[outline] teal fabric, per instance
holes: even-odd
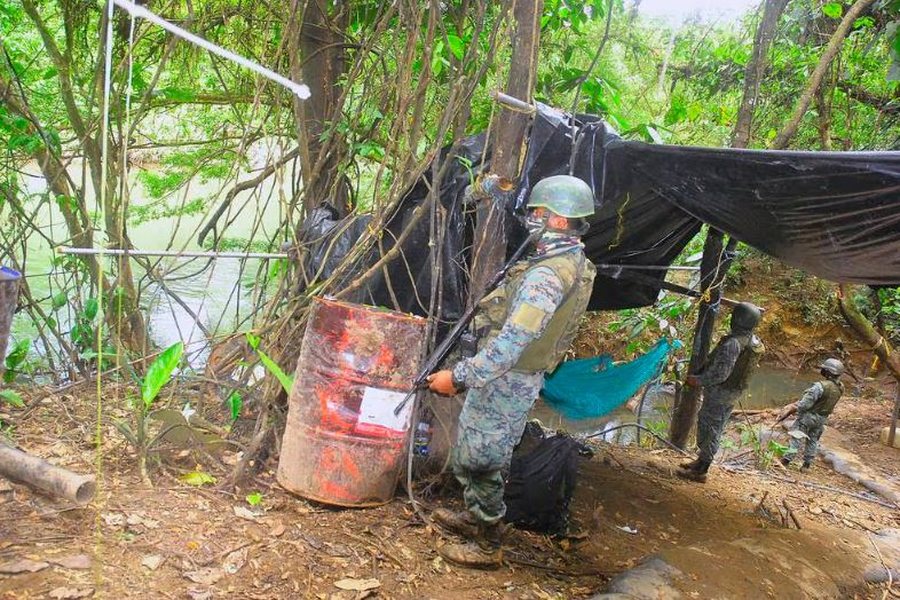
[[[626,402],[644,386],[660,374],[665,365],[672,346],[666,339],[662,339],[645,354],[628,363],[614,365],[611,357],[607,355],[565,362],[545,378],[542,395],[546,403],[566,417],[575,420],[596,418],[609,413]]]

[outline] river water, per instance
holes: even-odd
[[[208,331],[220,334],[251,327],[247,319],[254,303],[264,291],[258,282],[263,280],[270,261],[227,259],[218,260],[166,258],[160,264],[167,287],[180,297]],[[235,182],[234,178],[227,180],[193,181],[175,194],[169,205],[178,205],[184,200],[202,199],[203,211],[199,214],[163,217],[141,223],[130,223],[128,231],[134,247],[141,250],[201,250],[196,240],[196,231],[219,204],[219,200]],[[204,335],[189,312],[175,302],[152,279],[141,280],[141,304],[147,314],[150,337],[155,344],[165,347],[180,340],[188,344],[192,366],[201,366],[208,351]],[[247,191],[238,195],[231,206],[236,207],[221,220],[220,224],[230,221],[226,234],[228,238],[266,240],[274,237],[290,192],[290,184],[276,185],[271,177],[254,195]],[[50,202],[36,213],[35,221],[52,244],[39,235],[31,235],[23,270],[35,298],[47,298],[61,292],[62,273],[54,266],[55,246],[66,244],[67,231],[57,208]],[[35,340],[34,353],[42,353],[35,325],[24,310],[14,317],[9,349],[18,340],[26,337]],[[24,170],[21,180],[24,190],[33,195],[32,206],[37,206],[37,196],[47,189],[36,165],[30,163]],[[135,172],[130,178],[130,195],[132,207],[147,207],[153,203]],[[76,315],[70,303],[54,311],[48,300],[44,304],[65,332]],[[80,181],[82,164],[76,160],[68,167],[73,180]],[[239,174],[237,180],[243,180],[256,174],[252,169]],[[258,168],[264,159],[257,156],[251,169]],[[88,206],[94,207],[94,199],[88,195]],[[135,274],[139,276],[144,270],[136,265]]]

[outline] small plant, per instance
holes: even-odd
[[[251,506],[256,506],[260,505],[263,499],[263,495],[260,492],[256,491],[247,495],[246,498],[247,503]]]
[[[19,341],[14,347],[12,351],[6,357],[4,363],[6,369],[3,375],[3,379],[4,383],[9,383],[13,382],[18,374],[24,372],[23,368],[25,367],[28,353],[31,347],[31,340],[27,338]]]
[[[259,348],[261,338],[247,331],[246,338],[251,348],[255,351],[263,365],[270,373],[278,379],[286,393],[290,395],[293,385],[293,377],[285,373],[274,360],[271,359],[264,351]]]
[[[144,378],[140,382],[140,399],[130,394],[128,400],[133,413],[133,428],[128,424],[120,420],[115,421],[115,425],[136,451],[138,455],[138,464],[142,479],[149,485],[150,481],[147,469],[147,456],[149,451],[162,437],[169,430],[165,428],[150,440],[148,429],[148,416],[155,401],[163,386],[170,381],[173,372],[180,363],[183,353],[183,342],[178,342],[168,348],[159,355],[150,366]]]

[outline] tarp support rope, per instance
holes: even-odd
[[[300,99],[306,99],[310,97],[310,90],[307,85],[295,82],[244,57],[210,42],[169,22],[147,9],[128,0],[111,0],[113,4],[129,13],[132,17],[141,18],[158,26],[187,41],[203,48],[225,59],[236,63],[290,90]]]

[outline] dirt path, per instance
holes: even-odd
[[[607,589],[611,579],[657,555],[679,570],[675,585],[686,597],[809,598],[796,582],[808,564],[830,574],[825,597],[881,598],[882,589],[862,587],[858,576],[865,558],[859,537],[889,527],[900,527],[900,512],[842,493],[805,488],[796,472],[715,469],[707,486],[682,482],[671,474],[680,457],[666,451],[600,446],[594,460],[584,463],[573,507],[573,537],[562,541],[520,531],[511,534],[506,568],[493,572],[470,572],[444,563],[433,549],[442,540],[439,532],[422,525],[402,498],[377,509],[335,511],[287,495],[275,485],[271,458],[251,487],[233,493],[184,485],[173,474],[201,465],[205,471],[223,477],[227,467],[190,452],[172,453],[166,472],[155,472],[156,489],[144,489],[136,473],[135,458],[110,426],[104,434],[101,494],[90,507],[75,509],[0,480],[0,573],[0,599],[99,597],[110,598],[362,598],[372,594],[385,598],[485,599],[589,598]],[[27,413],[11,414],[16,441],[28,450],[80,472],[91,472],[97,456],[92,441],[93,397],[34,399]],[[819,463],[802,479],[857,494],[869,492]],[[786,501],[801,522],[802,531],[784,528],[776,511]],[[897,464],[886,454],[877,467],[884,476],[897,478]],[[427,501],[452,504],[459,495],[453,489]],[[262,493],[262,504],[252,508],[245,498],[252,490]],[[335,584],[349,587],[379,586],[369,591],[344,591]],[[34,573],[9,574],[11,570],[42,567]],[[225,463],[236,458],[226,452]]]

